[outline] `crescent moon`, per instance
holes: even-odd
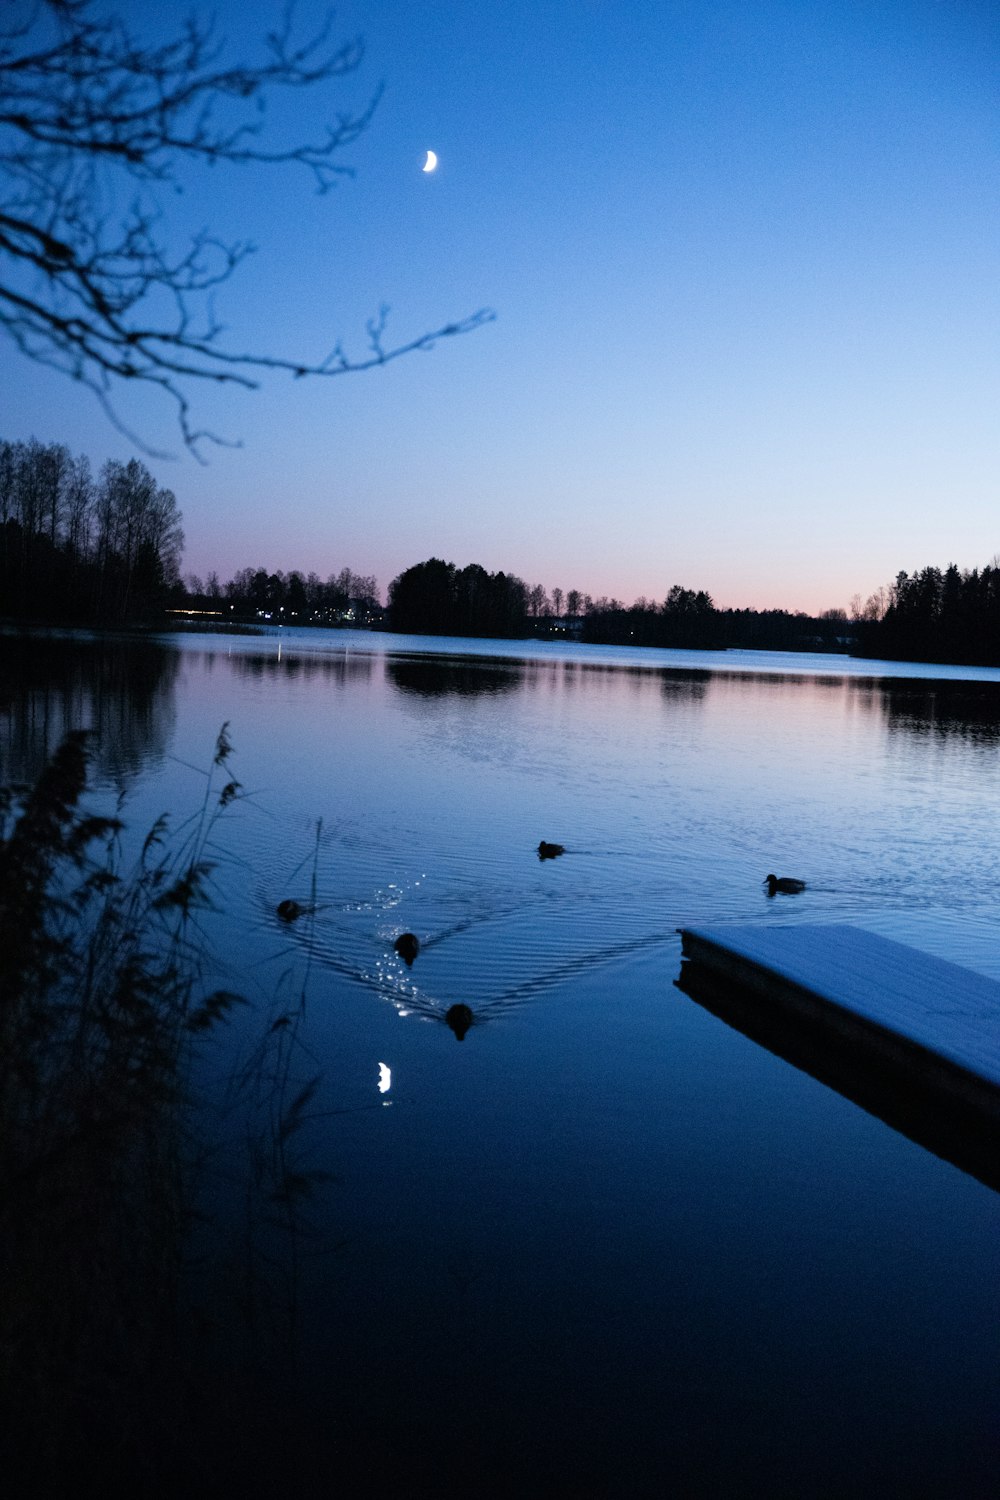
[[[434,171],[438,164],[438,158],[436,153],[429,149],[426,154],[426,159],[421,170],[425,173],[430,173]]]

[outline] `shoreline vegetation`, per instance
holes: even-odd
[[[1000,666],[1000,554],[983,567],[962,571],[954,564],[905,573],[867,599],[812,615],[780,609],[719,608],[706,591],[672,585],[662,601],[641,598],[632,603],[527,583],[513,574],[431,558],[407,568],[390,583],[383,608],[376,579],[345,568],[323,580],[314,572],[243,568],[224,584],[214,571],[204,580],[180,573],[184,540],[177,500],[136,460],[106,463],[95,479],[86,456],[73,457],[65,445],[0,441],[0,622],[21,626],[170,629],[206,628],[247,633],[272,625],[386,629],[401,633],[505,639],[570,639],[585,644],[687,649],[840,652],[863,658],[984,666]]]
[[[0,1460],[25,1493],[65,1494],[81,1471],[114,1493],[172,1494],[244,1472],[248,1484],[276,1462],[292,1417],[292,1332],[282,1291],[269,1283],[275,1233],[294,1249],[303,1198],[322,1174],[303,1170],[298,1133],[317,1080],[300,1078],[297,1031],[305,996],[275,995],[268,1014],[250,1019],[250,1060],[233,1066],[209,1099],[197,1075],[220,1065],[219,1029],[245,1001],[216,983],[218,965],[202,921],[211,908],[213,853],[218,821],[243,790],[227,768],[232,748],[222,727],[200,809],[175,835],[161,817],[147,834],[134,868],[123,868],[121,818],[88,811],[88,733],[69,733],[33,785],[0,787],[0,1027],[0,1263],[5,1291],[0,1309]],[[213,1153],[226,1151],[226,1171],[244,1171],[245,1222],[229,1225],[214,1214]],[[222,1139],[235,1130],[246,1151],[242,1170]]]

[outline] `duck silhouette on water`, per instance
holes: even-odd
[[[778,877],[773,874],[769,874],[765,876],[764,882],[768,889],[768,895],[772,897],[777,893],[790,894],[798,894],[806,889],[806,883],[799,879],[788,877]]]
[[[280,919],[290,924],[311,909],[292,898],[286,898],[277,905],[276,912]]]
[[[543,840],[538,844],[537,852],[539,860],[543,861],[549,859],[553,859],[565,853],[565,847],[557,843],[553,843]]]
[[[456,1036],[457,1040],[462,1041],[468,1031],[474,1023],[474,1015],[470,1007],[463,1003],[456,1003],[449,1008],[444,1017],[446,1023]]]
[[[411,932],[404,932],[395,939],[393,946],[396,953],[403,959],[407,966],[411,966],[420,950],[419,939]]]

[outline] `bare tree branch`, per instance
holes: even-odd
[[[0,324],[23,354],[90,387],[118,428],[112,397],[120,381],[156,386],[174,402],[184,445],[198,458],[202,444],[224,440],[193,425],[187,387],[200,380],[255,389],[268,371],[326,377],[367,370],[493,321],[487,308],[395,347],[386,346],[387,306],[367,323],[368,354],[352,358],[341,341],[319,362],[226,349],[210,298],[255,248],[248,242],[226,244],[204,229],[178,258],[166,248],[166,223],[151,194],[193,163],[302,167],[322,194],[353,170],[334,158],[368,129],[381,91],[359,113],[340,113],[317,141],[282,148],[263,139],[267,101],[276,90],[309,88],[355,74],[364,56],[360,38],[331,44],[331,18],[305,40],[296,38],[290,5],[264,41],[263,61],[226,66],[213,22],[190,18],[167,43],[146,46],[96,0],[7,0],[0,29]],[[133,182],[131,208],[117,219],[105,213],[107,184]]]

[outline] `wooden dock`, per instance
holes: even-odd
[[[749,1036],[825,1082],[915,1140],[1000,1190],[1000,983],[957,965],[851,926],[798,924],[786,926],[740,925],[681,930],[683,961],[678,986],[688,995]]]

